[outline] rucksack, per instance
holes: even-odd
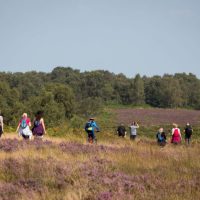
[[[35,120],[34,122],[34,126],[37,127],[40,125],[40,120]]]
[[[187,135],[192,135],[192,128],[191,127],[187,127],[185,131]]]
[[[179,133],[178,128],[175,128],[173,136],[174,135],[175,136],[179,136]]]
[[[119,126],[118,129],[118,135],[121,136],[125,136],[125,131],[126,133],[125,127],[121,126]]]
[[[163,139],[161,135],[161,133],[157,133],[157,135],[156,136],[158,141],[161,142]]]
[[[87,122],[85,129],[87,131],[92,131],[93,130],[92,125],[92,123],[91,122]]]
[[[26,119],[22,119],[21,124],[22,125],[20,125],[22,129],[24,129],[28,126],[27,125]]]

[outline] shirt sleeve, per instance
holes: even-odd
[[[30,118],[27,118],[26,123],[29,124],[30,122]]]
[[[93,122],[93,126],[98,130],[99,130],[99,128],[97,124],[95,123],[97,122]]]

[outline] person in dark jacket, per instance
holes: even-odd
[[[117,133],[119,137],[126,137],[126,132],[127,134],[126,129],[123,123],[122,123],[118,126],[117,131]]]
[[[189,146],[191,139],[191,138],[193,131],[192,127],[189,122],[188,124],[187,122],[185,129],[184,128],[185,136],[185,140],[186,144],[188,144]]]
[[[163,128],[160,128],[157,133],[156,135],[157,141],[157,143],[161,146],[165,146],[166,144],[166,138],[167,140],[166,135]]]

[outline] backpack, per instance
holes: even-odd
[[[156,136],[158,141],[161,142],[162,140],[161,134],[158,132]]]
[[[175,128],[174,133],[173,135],[177,137],[178,135],[179,137],[179,133],[178,128]]]
[[[126,133],[125,127],[121,126],[119,126],[118,129],[118,135],[121,136],[125,136],[125,131]]]
[[[20,127],[23,129],[24,129],[28,126],[27,125],[26,119],[22,119]]]
[[[34,127],[38,127],[40,124],[40,120],[35,120],[34,123]]]
[[[92,123],[91,122],[87,122],[85,128],[86,131],[92,131],[93,130],[92,125]]]
[[[185,130],[186,134],[191,136],[192,134],[192,128],[191,127],[187,127]]]

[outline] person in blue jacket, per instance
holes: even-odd
[[[90,118],[89,120],[85,125],[85,130],[88,134],[88,141],[91,136],[94,142],[95,139],[96,141],[95,131],[95,129],[98,133],[100,130],[98,126],[94,120],[94,118]]]
[[[160,128],[158,131],[157,135],[156,133],[157,143],[161,146],[165,146],[166,144],[166,138],[167,140],[166,135],[163,128]]]

